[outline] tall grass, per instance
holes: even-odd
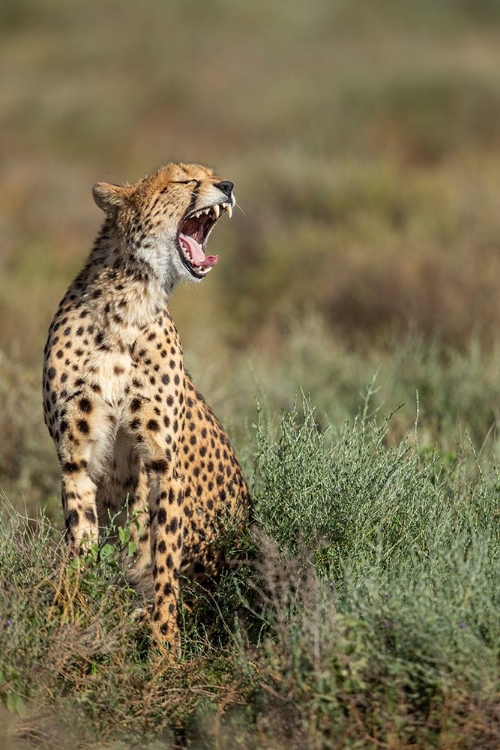
[[[30,526],[13,511],[3,517],[0,529],[1,587],[0,690],[10,710],[10,735],[43,746],[57,737],[75,736],[83,748],[98,741],[153,742],[162,736],[204,747],[312,747],[431,746],[451,748],[493,747],[500,739],[498,719],[500,622],[498,472],[487,460],[479,460],[469,442],[461,444],[458,457],[420,451],[417,439],[386,445],[387,423],[360,417],[343,425],[321,427],[307,399],[299,410],[284,413],[279,423],[261,414],[254,440],[256,517],[258,528],[240,553],[240,566],[226,572],[217,586],[190,590],[188,598],[195,608],[183,618],[184,658],[177,667],[166,667],[148,642],[147,628],[133,615],[138,602],[123,581],[118,555],[104,545],[82,575],[65,566],[64,557],[46,521]],[[50,727],[32,735],[41,713],[50,717]]]

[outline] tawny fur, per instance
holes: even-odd
[[[45,420],[54,441],[62,471],[62,497],[68,541],[73,552],[79,554],[98,538],[99,526],[107,525],[111,516],[120,524],[132,515],[131,534],[138,546],[130,578],[150,594],[154,603],[151,621],[154,635],[175,651],[178,647],[178,603],[180,574],[215,575],[220,564],[213,543],[230,517],[238,522],[245,520],[249,504],[248,489],[226,434],[185,371],[179,336],[166,306],[169,296],[179,280],[195,280],[182,260],[177,238],[180,225],[188,213],[228,201],[228,184],[200,165],[170,164],[132,186],[118,187],[99,182],[94,188],[94,199],[107,215],[84,269],[72,283],[51,324],[45,354],[43,383]]]

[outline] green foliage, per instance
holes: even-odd
[[[260,411],[255,433],[255,475],[253,486],[257,527],[244,539],[220,541],[238,561],[215,583],[203,587],[184,584],[182,622],[184,657],[177,667],[166,666],[149,641],[147,624],[133,614],[142,604],[124,582],[122,560],[133,552],[127,528],[110,529],[99,545],[92,546],[84,560],[67,562],[51,527],[42,518],[33,526],[11,510],[0,524],[0,562],[3,573],[0,589],[0,695],[18,728],[31,717],[35,706],[45,706],[56,725],[89,747],[104,734],[118,741],[153,743],[160,734],[173,739],[206,737],[205,746],[229,747],[235,736],[243,746],[277,747],[287,735],[297,746],[362,747],[367,732],[374,741],[438,745],[471,748],[484,737],[500,738],[496,725],[488,720],[500,693],[498,552],[500,548],[499,473],[485,456],[478,458],[470,442],[458,443],[455,455],[419,446],[418,428],[398,442],[388,441],[391,420],[369,417],[377,390],[371,382],[356,419],[338,426],[321,426],[308,398],[277,420]]]
[[[498,659],[500,588],[498,573],[500,530],[498,507],[498,473],[493,466],[485,472],[472,451],[464,450],[459,460],[433,453],[425,457],[406,439],[394,447],[385,447],[386,425],[368,424],[362,418],[338,431],[319,429],[307,399],[301,412],[284,413],[276,435],[259,425],[257,458],[259,467],[258,518],[271,537],[264,545],[261,572],[270,634],[264,644],[266,657],[259,660],[261,678],[291,706],[308,706],[311,736],[319,738],[328,726],[329,747],[335,747],[340,738],[355,740],[354,722],[362,705],[364,726],[372,726],[373,740],[383,740],[393,733],[402,742],[411,739],[431,743],[433,723],[439,733],[449,718],[452,727],[457,718],[447,714],[449,700],[462,704],[467,695],[481,695],[486,704],[500,693],[500,664]],[[467,729],[467,739],[453,739],[457,747],[474,746]]]
[[[0,695],[5,703],[7,710],[12,713],[16,712],[21,717],[25,715],[26,711],[25,703],[18,692],[19,688],[18,687],[19,675],[14,668],[8,667],[4,671],[0,671]]]

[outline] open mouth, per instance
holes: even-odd
[[[220,216],[226,211],[231,218],[233,206],[231,202],[225,202],[190,213],[181,224],[178,235],[178,239],[181,259],[191,274],[197,278],[203,278],[218,262],[218,255],[205,255],[205,249],[207,240],[210,233]]]

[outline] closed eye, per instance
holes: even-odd
[[[171,183],[178,184],[189,184],[193,182],[197,183],[198,181],[194,179],[189,179],[191,180],[183,180],[171,181]]]

